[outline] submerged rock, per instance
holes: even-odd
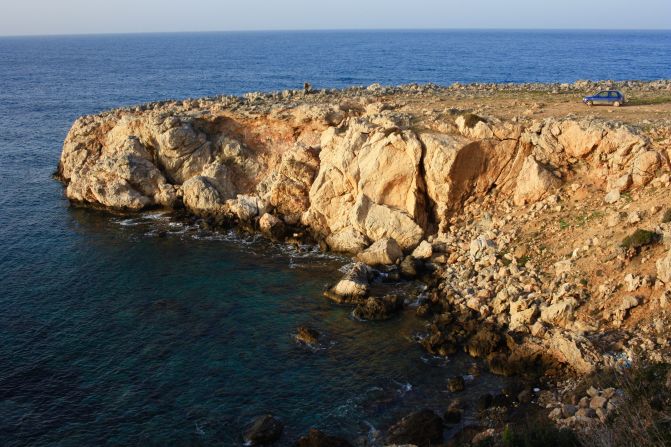
[[[431,410],[426,409],[409,414],[397,422],[389,428],[386,440],[387,444],[413,444],[419,447],[426,447],[442,443],[443,439],[443,422],[441,418]]]
[[[451,401],[448,407],[443,416],[444,424],[456,424],[462,421],[463,413],[463,403],[460,399],[456,399]]]
[[[447,383],[447,387],[448,391],[453,392],[459,392],[464,390],[465,386],[465,382],[463,376],[456,376],[448,379]]]
[[[296,447],[353,447],[346,439],[328,435],[316,429],[310,429],[307,435],[300,438],[296,443]]]
[[[257,417],[245,431],[243,437],[245,441],[251,445],[259,445],[270,444],[276,441],[281,437],[284,427],[281,421],[275,417],[269,414]]]
[[[297,331],[295,338],[297,341],[311,346],[318,344],[318,340],[320,336],[319,332],[309,327],[305,326],[300,326]]]

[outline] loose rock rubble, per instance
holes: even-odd
[[[609,388],[602,390],[598,390],[591,386],[584,395],[575,404],[556,402],[548,404],[549,412],[548,417],[553,420],[559,425],[565,427],[572,427],[583,424],[590,424],[597,420],[605,422],[607,417],[615,411],[623,403],[623,392],[614,388]]]

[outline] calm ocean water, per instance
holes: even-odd
[[[79,115],[150,100],[294,88],[309,80],[316,88],[371,84],[479,82],[572,81],[579,79],[671,79],[671,32],[524,31],[223,33],[207,34],[0,38],[0,365],[0,445],[239,445],[241,429],[252,416],[271,411],[285,420],[287,444],[312,426],[351,436],[369,431],[369,424],[380,427],[417,404],[441,410],[449,397],[444,392],[446,375],[464,373],[468,360],[459,356],[446,363],[429,362],[411,339],[419,325],[409,317],[379,324],[355,322],[347,309],[328,304],[319,292],[346,260],[301,253],[253,239],[203,232],[156,212],[133,218],[68,207],[60,184],[51,179],[68,126]],[[290,337],[297,325],[307,323],[328,334],[328,348],[314,353],[297,346]],[[483,377],[468,388],[472,396],[501,386],[501,382]],[[168,230],[168,237],[157,238],[157,230]]]

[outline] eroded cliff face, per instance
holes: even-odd
[[[351,98],[341,96],[319,100],[269,100],[231,98],[161,103],[82,117],[74,123],[64,143],[58,174],[67,185],[66,194],[71,201],[97,206],[134,211],[150,207],[185,208],[197,215],[231,219],[253,223],[268,212],[290,225],[303,225],[335,251],[359,252],[378,240],[393,238],[407,254],[428,235],[443,232],[465,203],[487,196],[510,201],[519,206],[535,203],[576,177],[605,191],[643,187],[668,166],[667,147],[655,147],[648,138],[632,127],[604,121],[565,117],[506,122],[493,117],[481,117],[456,110],[431,113],[398,104],[391,98],[372,93]]]

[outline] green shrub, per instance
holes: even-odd
[[[646,230],[641,229],[637,229],[634,233],[626,237],[621,243],[621,247],[625,249],[638,249],[644,246],[649,245],[655,243],[660,239],[660,235],[654,232]]]
[[[521,267],[523,267],[531,260],[530,256],[526,255],[524,255],[517,260],[517,265]]]
[[[465,126],[468,128],[472,128],[476,126],[478,122],[485,122],[485,120],[481,117],[475,114],[471,113],[467,113],[463,115]]]
[[[661,222],[663,223],[667,223],[671,222],[671,207],[664,212]]]
[[[559,429],[552,423],[546,419],[539,419],[541,420],[528,421],[522,425],[512,426],[506,426],[502,434],[502,443],[504,447],[580,447],[582,445],[573,431],[566,429]]]

